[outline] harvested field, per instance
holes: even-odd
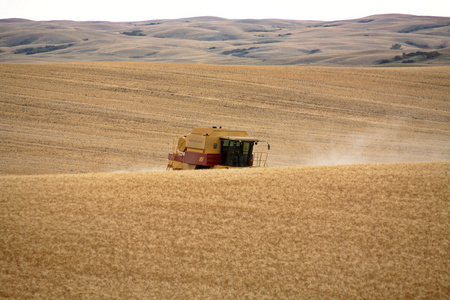
[[[449,221],[449,193],[450,163],[411,163],[272,168],[264,169],[194,171],[25,176],[3,176],[0,180],[0,297],[5,298],[225,298],[341,298],[399,298],[446,299],[450,294]]]
[[[356,68],[228,66],[114,62],[110,63],[36,64],[0,64],[0,174],[37,174],[103,172],[122,170],[144,170],[165,168],[168,149],[172,139],[188,133],[195,127],[208,127],[215,125],[236,130],[246,130],[251,135],[271,142],[270,166],[285,166],[315,164],[344,164],[374,162],[394,162],[450,160],[450,84],[450,67],[376,69],[372,68]]]

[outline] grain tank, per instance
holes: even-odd
[[[235,168],[258,167],[266,167],[268,152],[262,152],[254,151],[254,147],[259,143],[267,143],[256,138],[251,137],[244,131],[228,130],[214,126],[211,128],[196,128],[189,134],[174,141],[171,152],[169,152],[167,169],[180,170],[206,169],[211,168]],[[267,144],[269,150],[271,145]]]

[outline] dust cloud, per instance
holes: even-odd
[[[445,161],[450,159],[450,143],[446,145],[436,143],[432,140],[427,141],[426,137],[420,137],[408,131],[409,125],[397,122],[388,123],[389,128],[378,128],[362,133],[350,135],[337,139],[330,138],[326,144],[315,141],[307,149],[310,154],[308,158],[302,161],[307,165],[336,165],[353,164],[376,163],[439,161]]]

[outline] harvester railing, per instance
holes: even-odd
[[[254,151],[253,154],[253,166],[256,167],[267,167],[268,152],[262,152]]]

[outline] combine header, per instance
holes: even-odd
[[[267,152],[259,152],[253,151],[254,146],[262,142],[259,139],[250,137],[245,131],[233,131],[212,126],[212,128],[195,128],[190,134],[174,140],[172,150],[168,156],[168,162],[167,169],[180,170],[206,169],[211,168],[227,168],[266,167],[268,154]],[[268,143],[268,151],[271,147]]]

